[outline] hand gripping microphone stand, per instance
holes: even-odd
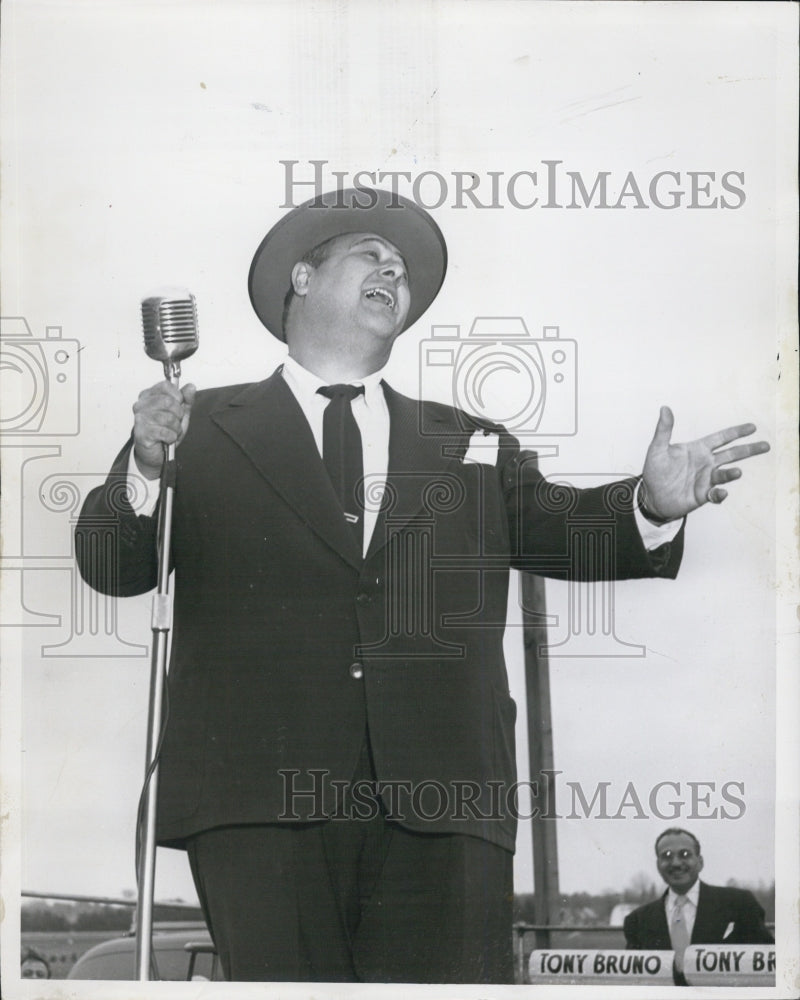
[[[151,974],[158,779],[158,760],[163,734],[163,708],[166,677],[168,642],[172,619],[172,597],[169,591],[171,533],[176,473],[175,444],[164,445],[164,461],[161,474],[158,516],[158,583],[153,599],[151,626],[153,634],[147,740],[147,765],[140,807],[137,836],[136,979],[148,982]],[[179,386],[181,360],[194,353],[198,342],[195,297],[181,290],[165,290],[142,301],[142,317],[145,347],[148,356],[163,363],[165,379],[175,386]]]

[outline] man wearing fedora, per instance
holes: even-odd
[[[160,761],[158,843],[187,849],[197,891],[229,980],[512,983],[511,910],[515,818],[508,793],[515,783],[514,721],[502,649],[509,567],[545,573],[568,553],[567,515],[613,522],[614,553],[591,571],[600,578],[675,577],[681,557],[683,516],[705,502],[720,502],[739,470],[724,466],[767,449],[765,444],[733,444],[755,428],[744,424],[686,445],[670,444],[671,414],[663,409],[640,479],[590,490],[551,489],[506,430],[444,405],[414,401],[395,392],[381,377],[395,339],[425,312],[444,281],[447,247],[429,214],[394,193],[361,189],[329,193],[293,210],[274,226],[257,250],[250,272],[250,300],[265,327],[289,346],[286,362],[262,382],[201,391],[164,382],[144,391],[134,406],[134,430],[105,484],[88,496],[77,531],[80,568],[93,587],[120,597],[142,593],[156,585],[155,505],[165,444],[178,443],[172,553],[176,583],[168,720]],[[119,566],[98,567],[87,557],[97,516],[117,519]],[[120,500],[118,487],[132,474],[152,482],[152,503],[136,511]]]

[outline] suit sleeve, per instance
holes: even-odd
[[[639,939],[638,930],[638,920],[636,912],[634,910],[624,918],[623,927],[627,949],[642,949]]]
[[[736,938],[738,943],[747,944],[774,944],[774,937],[764,923],[765,911],[750,891],[743,891],[739,915],[736,921]]]
[[[632,478],[593,488],[581,489],[559,482],[549,482],[539,473],[537,456],[531,452],[520,451],[513,438],[506,434],[501,446],[501,470],[509,527],[512,565],[516,568],[545,576],[578,580],[626,579],[649,577],[675,578],[683,552],[683,526],[673,540],[651,551],[645,548],[633,514],[638,479]]]
[[[144,593],[156,587],[158,576],[157,535],[157,516],[138,516],[132,507],[127,472],[131,440],[118,455],[105,482],[90,493],[85,500],[75,531],[76,560],[82,577],[92,588],[106,595],[127,597]]]

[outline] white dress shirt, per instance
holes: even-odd
[[[352,412],[361,435],[363,455],[363,471],[365,479],[365,500],[363,543],[363,554],[366,555],[380,509],[380,499],[386,480],[388,468],[390,417],[381,383],[382,374],[381,370],[359,379],[348,380],[348,384],[364,387],[364,394],[357,397],[351,402]],[[323,451],[323,413],[330,401],[316,391],[329,383],[305,369],[293,358],[287,357],[282,370],[283,377],[302,409],[311,429],[321,458]]]
[[[366,503],[364,522],[363,554],[366,554],[378,517],[381,493],[386,481],[388,466],[390,417],[381,382],[382,370],[359,379],[350,380],[349,384],[364,386],[364,393],[353,400],[351,406],[362,440]],[[298,402],[309,424],[320,456],[322,456],[323,414],[329,400],[316,391],[327,382],[305,369],[293,357],[287,357],[283,363],[282,376]],[[664,525],[655,525],[646,519],[635,506],[633,511],[637,527],[646,549],[650,551],[672,540],[678,533],[682,520],[671,521]],[[141,515],[152,515],[159,495],[159,479],[147,481],[147,499],[136,512]],[[127,475],[143,480],[137,466],[131,449]]]
[[[700,885],[699,878],[685,895],[685,902],[683,910],[684,920],[690,940],[696,918]],[[674,913],[677,904],[678,894],[669,887],[665,901],[666,914],[668,927],[671,927]]]

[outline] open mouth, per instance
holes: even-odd
[[[395,308],[396,301],[393,293],[387,289],[382,287],[369,288],[364,292],[364,296],[371,301],[376,301],[391,309]]]

